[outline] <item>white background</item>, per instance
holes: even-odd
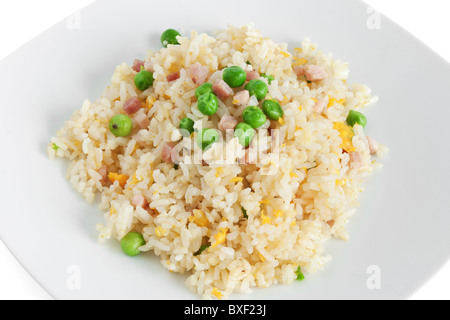
[[[94,1],[90,0],[42,0],[38,1],[30,0],[0,1],[0,60],[8,55],[50,27]],[[450,10],[450,0],[365,0],[368,4],[399,24],[450,62],[450,41],[448,41],[448,34],[450,30],[450,20],[447,15]],[[52,299],[26,272],[14,258],[0,240],[0,300],[23,299]],[[450,299],[450,262],[410,299],[416,300],[423,299],[433,299],[446,300]]]

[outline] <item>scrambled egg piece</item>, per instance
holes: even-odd
[[[244,179],[243,177],[236,177],[234,178],[233,178],[229,181],[232,183],[242,182]]]
[[[334,98],[330,98],[329,101],[327,108],[329,108],[333,106],[336,102],[342,105],[344,105],[346,101],[346,99],[340,99],[338,100]]]
[[[271,224],[271,217],[269,217],[264,214],[264,209],[261,213],[261,218],[263,226],[265,224]]]
[[[211,293],[211,295],[213,295],[217,297],[218,299],[222,299],[223,295],[220,291],[216,290],[218,289],[214,287]]]
[[[223,172],[223,168],[222,167],[218,167],[217,169],[216,167],[216,175],[215,173],[216,177],[220,177],[221,173]]]
[[[353,146],[352,142],[352,138],[353,138],[355,134],[351,127],[346,124],[342,122],[337,122],[333,124],[333,129],[337,130],[343,142],[340,146],[342,149],[349,153],[354,151],[357,149]]]
[[[290,54],[286,52],[281,50],[282,49],[278,49],[279,53],[280,53],[285,57],[287,58],[291,56]]]
[[[126,183],[129,178],[127,175],[110,172],[108,175],[109,180],[113,183],[116,181],[119,181],[119,185],[123,188],[126,184]]]
[[[146,100],[147,108],[148,111],[150,111],[150,110],[153,106],[156,101],[156,98],[152,97],[153,96],[148,96]]]
[[[277,217],[277,218],[282,216],[284,212],[282,210],[278,209],[274,212],[274,216]]]
[[[210,247],[214,248],[218,245],[225,242],[226,237],[228,230],[228,228],[222,228],[214,237],[216,240],[216,242]]]
[[[308,60],[304,59],[306,58],[301,58],[293,57],[297,62],[294,63],[293,66],[298,66],[303,65],[308,63]]]
[[[165,229],[161,227],[157,227],[155,230],[155,234],[159,237],[163,237],[166,234],[167,230],[165,230]]]
[[[195,209],[194,211],[193,209],[193,216],[190,216],[189,218],[189,222],[192,222],[196,224],[201,227],[207,227],[209,224],[209,222],[205,214],[200,210]]]

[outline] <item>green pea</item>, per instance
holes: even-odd
[[[233,66],[226,68],[223,72],[223,80],[232,88],[240,87],[241,86],[245,83],[246,79],[247,76],[245,71],[241,68],[237,66]]]
[[[134,81],[135,85],[140,91],[144,91],[151,87],[153,84],[154,80],[153,73],[143,69],[140,72],[135,75]]]
[[[129,256],[132,257],[139,255],[141,252],[138,248],[146,244],[146,242],[141,234],[137,232],[131,232],[121,239],[121,247],[124,253]]]
[[[206,150],[209,146],[216,142],[218,142],[220,138],[220,134],[217,130],[213,129],[205,128],[207,129],[203,129],[198,133],[197,138],[197,144],[203,149],[201,150]]]
[[[213,88],[212,89],[213,85],[214,84],[206,82],[201,85],[195,90],[195,94],[197,99],[202,95],[206,93],[214,93]]]
[[[266,116],[260,108],[256,106],[249,106],[243,111],[242,116],[245,123],[246,123],[255,129],[263,125],[267,120]]]
[[[128,136],[131,132],[133,128],[132,120],[126,115],[120,114],[118,114],[111,118],[109,124],[110,131],[116,136],[119,137],[124,137]]]
[[[270,119],[275,121],[283,117],[284,113],[283,110],[278,102],[273,100],[265,100],[262,106],[263,111],[266,116]]]
[[[191,119],[186,117],[182,119],[180,123],[180,128],[183,136],[188,136],[194,132],[194,121]]]
[[[244,88],[250,92],[250,96],[256,96],[257,99],[260,100],[264,99],[268,92],[268,88],[266,83],[263,81],[259,79],[255,79],[250,81],[249,82]]]
[[[255,134],[255,129],[254,131],[253,127],[246,123],[239,123],[236,127],[235,129],[234,136],[238,138],[240,144],[244,147],[247,148],[253,139]],[[246,211],[243,211],[245,216],[246,215]]]
[[[198,98],[198,102],[197,105],[200,112],[206,115],[214,115],[216,112],[218,108],[218,99],[216,95],[212,93],[209,92],[202,95]]]
[[[180,36],[180,33],[176,30],[172,29],[168,29],[162,33],[161,38],[161,42],[164,47],[166,47],[169,45],[178,45],[179,43],[177,39],[177,36]]]
[[[274,79],[275,78],[271,75],[263,74],[261,74],[261,77],[263,77],[267,79],[269,86],[271,83]]]
[[[357,111],[351,110],[346,120],[347,123],[352,127],[357,123],[363,127],[365,127],[367,123],[367,120],[365,116],[361,113]]]

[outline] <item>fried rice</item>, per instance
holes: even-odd
[[[187,273],[186,286],[204,298],[224,299],[233,293],[249,293],[253,287],[268,287],[276,283],[289,284],[299,278],[300,271],[306,276],[324,268],[331,258],[324,250],[323,244],[332,237],[344,240],[350,239],[345,227],[358,207],[358,197],[363,188],[364,179],[381,165],[378,160],[388,149],[368,136],[362,125],[349,126],[346,120],[350,110],[364,112],[365,107],[377,100],[366,85],[347,83],[349,71],[348,65],[319,50],[317,45],[306,39],[290,51],[287,45],[262,36],[252,24],[241,27],[231,26],[213,36],[193,31],[187,36],[177,37],[179,44],[149,52],[141,66],[153,72],[154,84],[143,92],[136,88],[134,78],[139,70],[126,63],[117,66],[110,83],[99,99],[93,102],[86,100],[51,140],[47,150],[50,158],[65,158],[71,161],[66,176],[75,189],[91,204],[98,195],[105,222],[97,227],[100,243],[111,239],[119,241],[131,231],[142,233],[146,243],[138,249],[143,253],[158,255],[163,267],[172,272]],[[216,114],[207,116],[199,112],[195,92],[198,85],[192,75],[192,66],[197,62],[208,72],[205,81],[213,84],[220,80],[224,69],[231,66],[238,66],[248,72],[257,71],[257,77],[267,84],[268,92],[265,98],[278,101],[285,115],[277,121],[269,121],[258,130],[250,146],[262,150],[252,159],[236,137],[226,135],[197,158],[192,157],[200,128],[218,128],[222,117],[229,116],[242,122],[242,111],[249,106],[262,106],[254,96],[240,106],[232,97],[245,88],[235,88],[228,98],[221,100]],[[124,103],[135,96],[141,105],[138,111],[130,115],[134,125],[131,135],[119,138],[110,132],[109,121],[115,114],[124,114]],[[164,149],[178,144],[184,152],[175,164],[163,159]],[[194,121],[195,132],[187,137],[179,131],[180,122],[185,116]],[[327,74],[324,79],[307,79],[310,66],[320,67]]]

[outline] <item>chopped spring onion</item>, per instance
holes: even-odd
[[[195,253],[194,252],[194,256],[198,256],[199,255],[205,250],[209,247],[211,246],[209,245],[202,245],[199,250]]]
[[[305,277],[303,273],[301,271],[301,267],[299,266],[297,270],[296,269],[295,273],[297,276],[296,280],[299,281],[301,281],[305,279]]]

